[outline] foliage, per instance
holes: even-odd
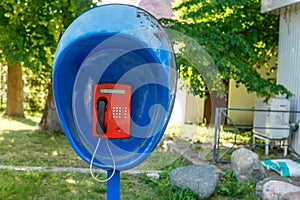
[[[45,104],[45,94],[47,91],[47,87],[51,80],[51,74],[54,56],[58,41],[61,35],[67,27],[79,14],[96,5],[94,0],[83,0],[79,1],[73,0],[45,0],[41,1],[33,0],[0,0],[0,30],[2,34],[0,38],[0,63],[4,63],[10,66],[17,62],[21,62],[23,66],[30,69],[31,71],[26,70],[25,85],[25,109],[33,111],[40,111]]]
[[[220,132],[220,139],[219,137],[220,142],[229,142],[233,143],[236,140],[237,143],[252,143],[253,141],[253,133],[252,131],[244,130],[243,129],[235,131],[236,130],[226,130],[226,129]]]
[[[44,108],[47,96],[46,97],[47,92],[47,88],[50,83],[50,79],[48,78],[52,75],[51,74],[50,72],[44,72],[37,74],[34,73],[30,70],[25,68],[24,73],[24,86],[25,106],[25,110],[31,112],[42,112],[43,108]]]
[[[181,126],[177,125],[172,125],[168,126],[164,134],[166,138],[172,140],[176,140],[176,138],[184,138],[189,140],[193,143],[200,143],[198,144],[212,142],[214,139],[214,130],[210,127],[205,124],[196,125],[192,125],[186,124]]]
[[[51,12],[50,7],[54,4],[59,2],[53,1],[25,1],[1,0],[0,5],[1,14],[0,21],[0,28],[2,35],[0,42],[0,48],[2,55],[2,61],[6,61],[10,67],[12,65],[16,62],[24,62],[24,65],[34,70],[46,70],[43,66],[50,67],[50,60],[55,50],[54,45],[56,41],[54,36],[57,31],[56,30],[55,23],[53,23],[53,16],[57,17],[59,13]],[[52,24],[50,31],[47,27],[47,24]]]
[[[275,80],[262,78],[257,69],[263,67],[267,68],[269,72],[274,71],[274,67],[268,62],[272,57],[277,56],[278,34],[279,27],[278,15],[260,14],[260,0],[176,0],[174,9],[175,15],[175,19],[163,19],[162,22],[170,29],[175,30],[192,38],[211,56],[221,75],[222,79],[226,82],[231,79],[235,80],[238,86],[243,83],[250,92],[256,92],[257,96],[269,98],[275,94],[286,94],[288,97],[292,95],[284,86],[275,84]],[[214,91],[207,86],[207,81],[204,81],[204,75],[191,63],[185,58],[202,56],[190,50],[194,46],[187,48],[182,44],[178,57],[180,75],[186,79],[191,87],[190,91],[197,95],[204,96],[207,91]],[[202,66],[205,66],[203,59],[199,59]],[[179,46],[181,41],[175,41]]]
[[[43,71],[51,71],[52,64],[54,55],[58,40],[61,34],[76,16],[93,5],[92,0],[77,1],[73,0],[65,0],[61,1],[45,0],[41,1],[33,0],[21,0],[17,1],[13,0],[0,0],[0,30],[2,34],[0,40],[0,44],[1,62],[7,62],[9,66],[13,65],[16,62],[23,62],[24,66],[29,68],[36,73]]]
[[[221,178],[220,179],[215,191],[218,195],[226,197],[242,199],[256,199],[255,192],[255,185],[254,183],[250,183],[246,184],[247,183],[242,183],[238,182],[234,173],[232,170],[228,170],[225,176]]]

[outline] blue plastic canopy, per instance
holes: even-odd
[[[92,135],[93,88],[95,84],[106,83],[116,83],[132,85],[131,108],[131,134],[130,138],[109,139],[109,144],[102,139],[95,157],[94,166],[108,170],[112,168],[112,163],[107,144],[109,145],[116,162],[116,169],[120,171],[132,168],[144,161],[156,147],[163,135],[172,111],[176,90],[176,82],[177,78],[175,57],[170,39],[162,26],[152,15],[137,7],[120,4],[110,4],[94,8],[84,13],[72,22],[63,35],[59,43],[54,60],[53,83],[54,97],[59,117],[65,133],[71,145],[77,154],[89,164],[98,139]]]

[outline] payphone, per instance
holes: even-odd
[[[150,14],[144,10],[135,6],[120,4],[110,4],[94,8],[84,13],[72,22],[60,39],[55,56],[53,71],[53,84],[54,98],[59,117],[66,136],[74,151],[92,168],[93,166],[107,171],[108,176],[107,191],[108,199],[119,199],[119,183],[120,171],[128,170],[142,163],[153,151],[162,137],[167,126],[174,104],[177,80],[177,67],[173,47],[166,31],[160,23]]]
[[[97,84],[94,88],[93,114],[93,136],[99,137],[114,138],[126,138],[130,137],[130,123],[131,101],[131,86],[122,84]]]

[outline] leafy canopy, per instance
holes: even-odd
[[[25,109],[33,111],[40,111],[44,108],[44,104],[46,100],[46,94],[51,78],[51,73],[55,51],[60,37],[70,23],[83,12],[94,6],[96,1],[90,0],[4,0],[0,0],[0,30],[1,34],[0,41],[0,62],[11,66],[17,62],[21,62],[23,66],[28,68],[24,70],[25,96]]]
[[[243,83],[249,92],[256,92],[257,96],[268,98],[275,94],[285,94],[289,96],[293,95],[282,85],[277,85],[274,79],[263,79],[256,69],[264,67],[270,72],[274,71],[274,66],[271,66],[269,62],[272,57],[277,56],[278,36],[279,27],[278,15],[260,14],[260,0],[176,0],[174,6],[175,15],[174,19],[163,19],[162,21],[168,28],[182,33],[192,38],[205,49],[206,52],[210,55],[218,69],[222,79],[226,82],[231,79],[235,80],[238,86]],[[183,76],[190,86],[190,90],[197,95],[204,96],[206,92],[210,91],[217,90],[218,85],[211,89],[207,87],[207,83],[204,80],[203,74],[199,73],[199,69],[190,63],[186,58],[199,56],[183,46],[178,54],[179,67],[181,76]]]
[[[12,66],[16,62],[22,62],[24,66],[29,68],[36,73],[43,71],[51,71],[53,59],[58,41],[61,34],[72,21],[80,14],[94,5],[93,0],[82,0],[78,1],[74,0],[0,0],[0,30],[1,34],[0,41],[0,62],[5,62]]]

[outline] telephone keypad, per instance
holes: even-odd
[[[118,119],[120,119],[124,117],[126,120],[128,113],[128,108],[126,106],[122,108],[121,106],[113,106],[112,109],[113,118]]]

